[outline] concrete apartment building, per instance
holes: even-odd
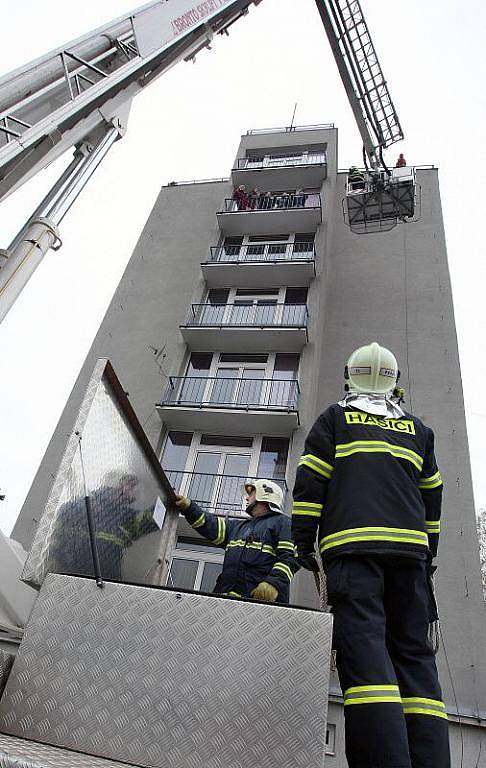
[[[242,515],[241,486],[247,477],[273,477],[289,494],[305,437],[317,415],[342,395],[344,362],[355,347],[375,340],[395,351],[406,393],[406,407],[435,429],[438,461],[446,485],[437,583],[443,639],[439,655],[440,675],[450,720],[453,766],[486,766],[486,705],[485,624],[479,576],[479,562],[462,390],[437,169],[417,169],[422,201],[420,220],[374,235],[356,235],[344,224],[342,208],[346,175],[338,171],[337,131],[332,125],[290,130],[252,131],[242,137],[230,179],[196,183],[174,183],[162,188],[87,358],[11,536],[28,546],[82,395],[96,358],[109,357],[174,486],[215,512]],[[178,542],[171,569],[172,584],[210,591],[222,565],[222,551],[203,542],[181,518]],[[339,684],[333,672],[328,727],[328,765],[344,768],[343,709]],[[291,599],[295,604],[316,606],[315,586],[305,572],[294,580]],[[240,210],[231,195],[238,184],[261,193]]]

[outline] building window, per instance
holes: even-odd
[[[181,493],[187,496],[211,511],[239,517],[244,512],[243,485],[247,478],[262,477],[281,481],[285,490],[286,466],[290,442],[288,438],[278,438],[267,436],[248,437],[244,436],[224,436],[194,433],[188,448],[188,438],[191,434],[171,431],[168,435],[162,458],[162,465],[172,486]]]
[[[254,354],[212,353],[197,353],[190,354],[184,377],[171,377],[171,401],[180,405],[204,405],[208,407],[222,405],[229,407],[288,407],[296,403],[297,375],[299,364],[299,355],[283,353]]]
[[[315,233],[290,233],[286,234],[234,236],[224,238],[219,246],[212,250],[212,260],[223,262],[245,261],[250,262],[273,262],[296,259],[307,259],[312,257],[314,249]]]
[[[177,543],[171,562],[167,579],[167,585],[183,589],[189,589],[203,592],[212,593],[216,585],[216,581],[222,570],[224,555],[222,551],[206,545],[180,539]]]
[[[307,313],[306,305],[308,289],[304,287],[282,287],[278,289],[211,289],[207,294],[206,302],[198,306],[196,322],[203,325],[229,325],[241,327],[252,326],[287,326],[306,325]]]
[[[284,479],[286,470],[289,447],[289,440],[286,438],[263,437],[260,455],[258,465],[257,476],[270,479]]]
[[[183,470],[186,465],[187,460],[193,436],[193,433],[189,432],[170,431],[167,436],[161,462],[164,467],[176,470]]]

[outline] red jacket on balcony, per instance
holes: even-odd
[[[238,210],[246,210],[248,203],[248,194],[246,193],[246,189],[244,185],[240,185],[239,187],[235,188],[232,199],[236,201]]]

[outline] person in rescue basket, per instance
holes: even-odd
[[[218,578],[214,592],[239,597],[252,597],[261,601],[289,603],[289,584],[298,569],[295,547],[291,539],[291,519],[282,513],[283,492],[276,482],[260,479],[245,484],[246,498],[246,510],[250,518],[235,518],[229,519],[204,511],[196,504],[183,496],[178,495],[176,504],[191,525],[198,533],[226,550],[222,572]]]
[[[437,617],[431,585],[432,561],[437,554],[440,526],[442,482],[434,454],[434,434],[420,419],[402,410],[393,395],[399,375],[396,359],[390,351],[374,343],[357,349],[349,358],[345,373],[347,395],[320,415],[308,435],[298,467],[294,493],[292,532],[300,564],[310,570],[318,568],[313,554],[316,535],[327,578],[328,598],[333,610],[337,667],[344,698],[346,756],[350,768],[449,768],[450,762],[447,717],[439,683],[434,653],[428,639],[429,623]]]

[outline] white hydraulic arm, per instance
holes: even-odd
[[[30,177],[62,154],[68,148],[79,144],[99,128],[116,118],[119,107],[128,103],[148,84],[178,61],[192,57],[199,49],[209,44],[214,34],[225,31],[235,20],[248,12],[248,7],[262,0],[156,0],[0,78],[0,201]]]
[[[208,46],[215,34],[226,32],[231,25],[262,0],[156,0],[0,78],[0,202],[30,178],[72,147],[76,148],[73,160],[8,248],[0,251],[0,322],[6,314],[49,248],[61,246],[58,225],[113,143],[124,134],[130,105],[135,96],[177,62],[193,58],[198,51]]]
[[[315,0],[322,19],[337,66],[362,138],[364,150],[372,168],[376,168],[383,164],[382,151],[387,147],[403,139],[403,133],[361,8],[359,0]]]

